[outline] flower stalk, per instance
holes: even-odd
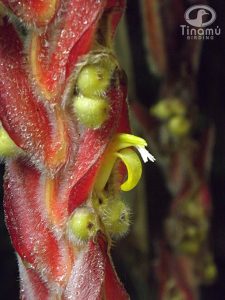
[[[144,140],[130,134],[127,106],[127,89],[125,76],[116,59],[112,46],[116,27],[125,8],[125,2],[113,0],[27,1],[14,1],[2,0],[1,4],[0,45],[0,154],[5,161],[6,170],[4,181],[4,206],[7,226],[18,258],[22,299],[122,299],[128,299],[129,297],[117,275],[110,256],[110,248],[112,240],[124,235],[129,229],[129,209],[120,197],[120,190],[128,191],[136,186],[141,176],[141,163],[136,148],[145,159],[154,160],[145,148],[147,144]],[[23,32],[23,38],[19,32],[18,21]],[[14,16],[9,20],[8,16]]]

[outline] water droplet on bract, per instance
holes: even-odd
[[[57,74],[54,74],[52,78],[55,82],[56,81],[58,77]]]
[[[61,37],[63,38],[67,38],[68,37],[68,33],[64,28],[61,32]]]

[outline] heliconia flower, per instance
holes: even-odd
[[[15,14],[24,26],[25,35],[21,37],[14,23],[15,17],[10,21],[3,15],[0,26],[0,155],[5,159],[6,167],[4,186],[4,206],[7,226],[18,258],[21,283],[21,299],[108,299],[129,299],[128,295],[117,277],[110,255],[111,240],[125,234],[129,226],[129,210],[119,195],[120,189],[127,191],[135,187],[141,177],[142,165],[136,149],[145,161],[154,159],[146,149],[147,143],[142,139],[130,134],[127,106],[127,91],[126,78],[115,57],[112,47],[112,43],[116,27],[125,7],[125,1],[112,0],[30,1],[9,1],[5,0],[0,2],[8,9],[0,13]]]
[[[121,159],[126,166],[127,170],[127,179],[121,186],[122,191],[128,191],[135,187],[140,179],[142,172],[142,166],[139,158],[134,150],[130,149],[133,145],[140,153],[145,163],[148,156],[152,161],[156,160],[154,158],[144,147],[148,145],[144,139],[128,134],[116,134],[112,139],[107,148],[105,152],[102,164],[96,180],[95,187],[97,191],[103,190],[112,172],[113,167],[117,159]]]

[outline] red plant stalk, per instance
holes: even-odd
[[[125,7],[124,0],[73,0],[11,1],[0,1],[0,155],[5,157],[4,200],[6,223],[18,258],[22,299],[128,299],[129,297],[117,276],[110,255],[110,247],[113,240],[126,233],[129,223],[129,210],[120,195],[120,190],[128,191],[136,185],[141,175],[141,163],[133,147],[139,150],[145,161],[154,159],[145,149],[146,143],[143,139],[130,135],[126,99],[127,95],[126,80],[124,74],[117,62],[112,47],[112,43],[116,27]]]

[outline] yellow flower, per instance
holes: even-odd
[[[139,137],[129,134],[125,134],[121,133],[115,135],[110,143],[107,148],[98,174],[96,179],[95,188],[98,193],[102,192],[111,174],[117,159],[121,159],[125,165],[127,169],[127,177],[126,181],[122,184],[120,188],[124,191],[128,191],[132,189],[136,186],[140,179],[142,174],[142,165],[139,157],[132,147],[136,148],[140,154],[145,164],[148,160],[154,162],[155,158],[151,155],[145,147],[147,146],[147,142],[143,139]]]

